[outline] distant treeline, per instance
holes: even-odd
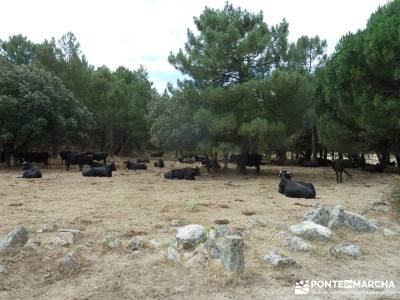
[[[210,153],[219,152],[255,152],[274,153],[280,159],[285,159],[288,152],[307,160],[316,160],[318,156],[327,157],[328,151],[357,157],[363,153],[376,152],[382,164],[388,163],[392,153],[400,161],[400,34],[400,0],[393,0],[372,14],[364,30],[348,34],[341,39],[330,57],[326,55],[327,42],[317,37],[301,36],[294,44],[288,41],[289,25],[286,20],[271,27],[265,23],[262,12],[255,14],[227,3],[223,9],[205,8],[202,14],[194,19],[198,33],[189,31],[183,49],[169,55],[169,62],[189,78],[178,82],[174,88],[171,84],[161,95],[153,88],[144,67],[132,71],[120,66],[114,73],[106,67],[95,68],[88,63],[73,33],[65,34],[58,42],[54,39],[36,45],[22,35],[12,36],[6,41],[0,41],[0,147],[8,153],[37,149],[55,152],[67,145],[82,149],[98,149],[117,154],[128,154],[131,150],[151,147],[163,149]]]

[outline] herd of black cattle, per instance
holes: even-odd
[[[90,177],[112,177],[112,172],[117,170],[114,162],[107,163],[108,152],[83,152],[61,151],[59,154],[63,165],[65,165],[66,171],[69,171],[71,165],[77,165],[83,176]],[[331,160],[319,158],[315,161],[305,161],[301,159],[296,162],[299,165],[305,167],[332,167],[335,172],[337,182],[341,184],[343,172],[351,178],[351,174],[345,169],[361,168],[359,169],[369,172],[384,172],[384,166],[377,164],[368,164],[364,161],[356,161],[352,159],[343,159]],[[44,168],[47,168],[50,163],[51,154],[47,152],[22,152],[14,155],[14,163],[22,165],[23,174],[21,178],[42,178],[42,173],[38,166],[32,163],[42,163]],[[315,198],[316,192],[314,184],[296,181],[291,180],[291,173],[287,171],[282,171],[278,174],[281,180],[279,184],[279,192],[289,197],[296,198]],[[246,167],[255,167],[257,176],[260,174],[260,167],[263,163],[263,156],[259,154],[244,153],[246,154],[232,154],[228,161],[236,164],[238,172],[242,174],[246,173]],[[199,162],[207,169],[208,173],[214,172],[214,175],[221,167],[218,161],[214,156],[210,159],[207,155],[200,156],[195,154],[178,157],[179,162],[187,164],[192,164]],[[169,179],[175,179],[194,180],[196,176],[201,176],[200,167],[187,167],[183,168],[173,169],[164,173],[164,178]],[[147,170],[147,164],[151,162],[148,158],[139,158],[135,162],[127,160],[123,162],[128,170]],[[164,162],[161,158],[164,153],[160,151],[149,154],[156,159],[153,166],[159,168],[164,168]],[[5,164],[4,154],[0,151],[1,165]],[[284,165],[288,165],[283,162],[270,161],[271,164]],[[83,169],[86,164],[88,167]]]

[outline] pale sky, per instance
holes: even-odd
[[[0,0],[0,39],[5,40],[8,36],[21,33],[34,42],[41,42],[52,37],[58,39],[68,31],[72,31],[76,36],[90,64],[97,66],[105,65],[114,70],[121,64],[131,69],[137,69],[141,64],[145,66],[155,87],[161,92],[166,86],[167,82],[175,82],[181,75],[166,61],[170,51],[175,53],[185,44],[187,28],[194,29],[193,16],[199,16],[205,6],[222,9],[226,0],[107,0],[70,0],[66,1],[52,0]],[[269,26],[277,24],[284,18],[289,22],[290,41],[294,41],[302,35],[314,36],[318,35],[328,41],[328,53],[332,52],[339,38],[348,32],[364,28],[369,17],[379,6],[389,2],[385,0],[240,0],[230,0],[232,4],[256,13],[262,10],[264,14],[264,19]]]

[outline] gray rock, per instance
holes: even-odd
[[[169,246],[171,247],[168,247],[166,253],[166,257],[167,259],[172,261],[176,263],[179,263],[181,260],[181,256],[177,250],[173,247]]]
[[[12,230],[7,234],[0,240],[0,252],[12,249],[13,248],[19,247],[23,247],[29,239],[27,230],[22,226],[18,226]]]
[[[259,220],[255,218],[251,219],[244,225],[248,228],[260,227],[264,227],[265,225],[264,223]]]
[[[221,259],[224,267],[227,271],[239,273],[244,271],[245,264],[244,255],[244,242],[242,238],[238,236],[226,236],[224,239],[222,251],[221,255]]]
[[[72,233],[68,232],[59,232],[55,238],[54,240],[54,244],[65,247],[72,245],[74,242],[74,237]]]
[[[339,228],[343,225],[344,217],[344,209],[339,205],[333,207],[317,205],[307,213],[304,219],[329,228],[334,230]]]
[[[63,273],[69,273],[75,270],[79,267],[79,263],[78,262],[71,254],[67,254],[67,255],[60,259],[59,262],[59,270]]]
[[[217,237],[222,237],[222,238],[232,234],[232,232],[230,228],[227,224],[215,224],[214,226],[213,224],[213,229],[216,231],[217,235]]]
[[[38,230],[38,233],[49,232],[55,232],[57,230],[57,226],[54,222],[50,222],[45,224],[41,227],[42,228]]]
[[[132,238],[128,243],[128,248],[131,250],[135,251],[140,249],[143,248],[143,241],[144,241],[143,237],[139,236]]]
[[[188,262],[185,263],[185,267],[189,267],[187,268],[194,267],[202,267],[206,264],[207,260],[205,256],[201,254],[197,254],[195,255],[186,261]]]
[[[343,226],[350,227],[353,231],[358,232],[372,232],[376,230],[376,226],[375,228],[367,219],[360,215],[355,213],[350,212],[346,212],[344,217]]]
[[[296,264],[295,260],[292,258],[288,257],[279,254],[274,250],[264,257],[264,260],[268,262],[277,268],[290,266]]]
[[[218,246],[216,242],[213,240],[208,239],[204,244],[205,249],[206,249],[209,256],[213,259],[219,259],[221,255],[221,250],[220,246]]]
[[[182,245],[183,248],[186,249],[194,248],[195,246],[204,241],[205,241],[206,237],[206,231],[204,227],[200,225],[196,224],[191,224],[178,229],[178,234],[177,232],[176,238],[178,245]]]
[[[0,274],[6,274],[7,272],[6,268],[2,265],[0,265]]]
[[[302,236],[308,239],[313,240],[320,240],[324,241],[329,240],[332,234],[332,232],[328,228],[310,221],[303,221],[302,223],[295,225],[294,225],[290,227],[290,231],[292,234]]]
[[[358,245],[351,244],[345,244],[341,246],[340,252],[345,254],[354,258],[357,258],[361,256],[362,254],[362,252]]]
[[[108,248],[113,249],[118,248],[121,246],[121,242],[114,234],[109,232],[108,234],[107,232],[103,240],[103,245],[107,247]]]
[[[299,251],[309,252],[312,248],[312,246],[299,237],[295,236],[292,236],[288,234],[285,234],[284,236],[286,244],[287,247],[292,250]]]
[[[343,207],[339,205],[333,207],[317,205],[307,213],[304,220],[313,222],[320,225],[327,227],[332,230],[338,229],[344,226],[349,228],[356,232],[373,232],[376,228],[372,222],[370,222],[365,218],[358,214],[351,212],[344,211]]]
[[[161,243],[156,239],[151,239],[148,243],[149,247],[154,249],[160,247],[161,245]]]
[[[81,231],[80,230],[72,229],[60,229],[59,231],[60,233],[65,232],[71,233],[74,237],[76,239],[81,238],[83,235]]]
[[[388,228],[384,228],[383,231],[384,236],[393,236],[397,235],[397,232],[394,231]]]
[[[37,249],[41,246],[41,242],[37,240],[35,240],[29,239],[25,245],[24,248]]]

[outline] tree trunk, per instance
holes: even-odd
[[[111,125],[108,125],[106,128],[106,151],[111,155],[109,156],[113,156],[113,130]]]
[[[313,124],[311,132],[312,136],[312,161],[317,161],[317,148],[316,133],[316,129],[314,125]]]
[[[223,152],[224,160],[224,169],[227,169],[228,167],[228,154],[229,156],[228,152]]]

